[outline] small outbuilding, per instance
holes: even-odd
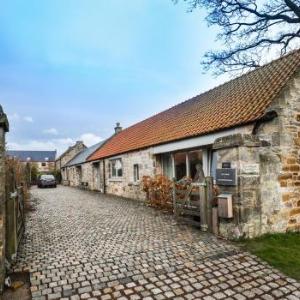
[[[88,148],[85,148],[66,164],[62,168],[63,180],[65,185],[66,185],[99,191],[101,191],[100,179],[100,169],[98,164],[96,163],[87,162],[86,159],[102,146],[105,142],[102,141]]]

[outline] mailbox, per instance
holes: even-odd
[[[221,194],[217,196],[218,200],[218,216],[222,218],[233,218],[233,203],[232,194]]]

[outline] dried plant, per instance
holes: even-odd
[[[16,190],[18,187],[22,186],[25,199],[29,199],[29,178],[28,167],[20,162],[20,161],[14,158],[6,157],[5,163],[6,173],[6,187],[8,191],[8,192],[12,192]]]
[[[143,178],[143,188],[144,190],[147,194],[147,200],[148,205],[162,209],[167,210],[172,210],[172,190],[173,182],[166,177],[162,175],[156,175],[155,177],[145,176]]]

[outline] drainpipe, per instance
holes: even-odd
[[[106,170],[105,163],[105,159],[103,159],[103,193],[106,194]]]

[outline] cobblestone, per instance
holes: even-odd
[[[65,187],[55,189],[32,189],[32,201],[36,210],[28,213],[25,234],[15,266],[14,271],[30,271],[32,299],[67,299],[71,300],[90,299],[185,299],[233,299],[237,300],[248,299],[299,299],[299,283],[287,277],[249,253],[244,253],[231,244],[189,226],[176,223],[171,215],[161,213],[138,202]]]

